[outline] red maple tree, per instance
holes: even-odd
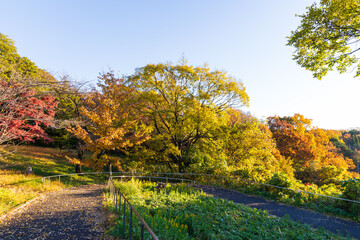
[[[48,142],[52,140],[47,136],[42,127],[47,127],[53,124],[53,121],[55,113],[55,108],[57,105],[55,98],[49,95],[41,95],[35,90],[33,85],[29,83],[20,82],[13,80],[7,80],[7,81],[0,79],[0,144],[8,142],[12,140],[17,140],[30,142],[37,138],[41,138]]]

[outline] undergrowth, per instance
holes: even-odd
[[[172,185],[168,184],[165,188],[158,191],[156,187],[157,183],[149,183],[132,180],[128,182],[117,182],[116,184],[121,190],[160,239],[177,239],[181,240],[192,239],[222,239],[226,240],[253,239],[345,239],[340,236],[327,232],[324,230],[314,229],[307,225],[303,225],[295,222],[287,217],[281,218],[270,216],[267,211],[257,210],[225,200],[211,197],[197,190],[182,184]],[[125,232],[123,232],[122,218],[123,214],[122,209],[119,216],[119,209],[115,209],[113,203],[112,198],[108,197],[105,203],[106,206],[112,214],[112,225],[109,231],[110,235],[121,237],[124,233],[127,237],[129,233],[129,210],[126,211],[126,221]],[[133,238],[138,240],[140,232],[139,222],[134,218],[133,223],[134,229],[132,233]],[[149,234],[145,231],[145,239],[151,239]]]

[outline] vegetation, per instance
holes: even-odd
[[[58,174],[67,174],[73,172],[73,168],[64,157],[67,152],[57,149],[29,146],[16,147],[16,152],[8,152],[2,151],[0,161],[0,215],[21,204],[46,192],[58,190],[68,186],[80,185],[96,183],[102,180],[101,177],[93,176],[76,176],[71,179],[63,177],[60,184],[57,179],[54,179],[50,182],[43,184],[41,177]],[[25,175],[28,166],[31,166],[32,170],[32,175]],[[9,147],[8,150],[11,151],[15,150],[14,147]],[[90,171],[91,169],[85,167],[84,171]]]
[[[55,147],[63,150],[45,150],[41,148],[25,148],[26,152],[16,150],[12,155],[1,154],[0,161],[4,167],[1,173],[6,184],[1,182],[1,200],[4,204],[3,209],[8,209],[47,190],[58,189],[62,185],[44,186],[33,176],[22,176],[27,166],[31,166],[36,177],[74,172],[69,163],[75,164],[75,172],[87,171],[91,168],[101,171],[112,166],[117,170],[149,172],[183,172],[213,174],[238,177],[244,182],[255,181],[358,201],[360,137],[359,130],[341,131],[326,130],[311,126],[313,122],[300,114],[285,117],[271,116],[264,122],[238,109],[250,102],[245,86],[227,73],[222,71],[213,71],[207,66],[195,67],[183,62],[179,64],[150,64],[140,68],[131,76],[117,77],[111,72],[100,74],[97,90],[81,91],[82,86],[70,81],[69,77],[58,79],[38,67],[28,59],[18,55],[13,40],[0,33],[0,151],[5,152],[4,147],[8,145],[33,142],[39,145]],[[314,195],[306,195],[289,190],[281,191],[260,185],[242,186],[223,180],[212,183],[228,185],[232,187],[288,203],[308,207],[358,220],[358,209],[353,204],[334,201],[327,202]],[[338,24],[352,14],[353,1],[321,1],[321,11],[316,4],[309,8],[309,16],[304,16],[304,24],[298,32],[294,32],[289,44],[313,49],[314,40],[308,45],[300,41],[314,30],[322,32],[325,28],[317,26],[313,29],[307,21],[318,20],[316,14],[320,11],[327,27]],[[353,61],[346,47],[328,52],[320,43],[321,51],[313,56],[311,50],[306,61],[304,49],[300,49],[298,60],[316,72],[316,76],[320,78],[336,64],[341,72]],[[334,38],[345,35],[341,32],[356,23],[357,17],[332,33]],[[336,17],[338,4],[348,10]],[[335,42],[345,46],[348,40],[357,36],[351,36]],[[334,61],[335,51],[340,51],[342,55]],[[82,181],[73,181],[76,185]],[[350,30],[344,32],[354,34]],[[91,181],[95,178],[86,177]],[[316,66],[310,65],[316,61]]]
[[[103,74],[98,85],[100,89],[87,94],[87,96],[80,111],[86,123],[82,128],[78,123],[76,127],[69,128],[69,131],[84,142],[86,149],[93,152],[93,157],[90,163],[92,166],[99,170],[103,169],[106,164],[115,163],[118,168],[122,168],[119,163],[121,159],[109,156],[109,151],[120,150],[140,144],[148,139],[151,127],[144,124],[142,119],[133,111],[138,103],[134,98],[134,89],[124,85],[124,79],[115,78],[112,73]]]
[[[150,64],[137,70],[137,72],[128,78],[129,84],[135,88],[139,94],[138,97],[144,104],[142,115],[153,129],[152,138],[144,143],[143,147],[148,151],[152,152],[156,155],[158,159],[167,164],[171,172],[176,165],[178,172],[185,172],[190,165],[195,163],[194,153],[199,152],[205,152],[209,157],[213,157],[219,153],[216,148],[217,143],[222,141],[219,135],[221,132],[221,127],[225,125],[227,116],[226,111],[233,106],[248,105],[249,98],[242,83],[236,80],[224,72],[218,71],[211,71],[207,66],[199,67],[190,66],[185,62],[179,65],[161,64],[154,65]]]
[[[307,12],[299,17],[302,19],[301,24],[296,30],[292,32],[287,44],[296,48],[294,59],[301,66],[313,72],[314,77],[321,79],[330,71],[332,71],[334,68],[342,74],[350,67],[355,64],[357,69],[354,77],[360,77],[360,67],[356,53],[360,49],[357,44],[359,37],[360,30],[359,26],[360,22],[358,11],[360,4],[357,0],[322,0],[318,3],[315,3],[307,8]]]
[[[239,239],[345,239],[341,237],[322,230],[315,229],[292,221],[288,218],[281,218],[269,216],[267,212],[250,208],[226,200],[214,198],[207,195],[182,184],[172,185],[168,184],[165,188],[159,191],[156,190],[157,183],[147,183],[132,180],[128,182],[118,182],[117,185],[130,201],[160,239]],[[110,229],[110,234],[116,236],[122,236],[122,221],[114,216],[113,226]],[[109,210],[115,212],[110,199],[108,199],[108,206]],[[146,239],[151,239],[145,233]],[[134,226],[140,227],[134,223]],[[135,235],[135,238],[140,237]]]
[[[338,177],[337,181],[345,180],[346,176],[345,172],[349,169],[353,169],[355,167],[352,160],[346,157],[330,142],[331,136],[327,131],[317,128],[311,127],[311,120],[299,114],[296,114],[292,117],[269,117],[267,121],[281,155],[292,160],[295,171],[296,178],[303,181],[305,183],[314,183],[321,185],[330,180],[329,177]]]

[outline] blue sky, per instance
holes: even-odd
[[[330,129],[346,129],[360,127],[360,112],[357,108],[360,85],[360,80],[352,78],[352,73],[344,74],[331,73],[321,81],[312,78],[312,74],[299,66],[292,60],[293,48],[286,46],[286,36],[299,25],[300,19],[294,16],[305,12],[305,8],[315,1],[305,0],[298,1],[280,0],[232,0],[180,0],[145,0],[132,1],[114,0],[42,0],[11,0],[0,0],[1,11],[0,18],[0,32],[15,40],[20,55],[28,57],[38,65],[56,75],[69,74],[76,80],[96,82],[98,73],[112,69],[121,74],[132,74],[136,68],[151,63],[177,62],[184,56],[190,64],[197,66],[207,63],[212,69],[223,70],[245,83],[250,99],[250,108],[241,108],[262,119],[272,115],[287,116],[299,113],[313,120],[315,126]]]

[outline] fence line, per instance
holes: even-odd
[[[137,218],[139,219],[141,232],[140,233],[140,239],[143,240],[144,238],[144,227],[149,233],[153,240],[158,240],[157,236],[156,236],[152,230],[145,221],[136,210],[133,206],[128,200],[114,184],[112,177],[109,177],[108,184],[110,194],[110,198],[112,196],[114,204],[115,204],[115,210],[118,214],[121,219],[122,217],[122,238],[125,239],[125,235],[126,209],[126,205],[128,205],[130,209],[129,231],[129,235],[127,239],[131,240],[132,238],[133,225],[132,218],[133,220],[132,214],[134,213]],[[123,206],[122,203],[122,198],[123,200]]]
[[[183,183],[187,181],[193,183],[197,183],[193,180],[177,178],[163,177],[146,176],[139,176],[131,175],[127,176],[121,175],[123,176],[112,176],[112,178],[148,178],[150,182],[150,179],[165,179],[167,184],[168,182],[168,180],[178,180],[182,182]]]
[[[238,177],[234,177],[218,175],[205,174],[189,173],[149,173],[147,174],[166,175],[180,175],[187,176],[185,175],[194,176],[200,176],[215,177],[231,179],[235,179],[241,181],[250,183],[255,184],[272,187],[280,189],[289,190],[296,192],[300,192],[323,197],[339,200],[355,203],[360,204],[360,201],[358,201],[347,199],[336,197],[325,195],[309,192],[302,190],[298,189],[294,189],[278,186],[265,183],[262,183],[244,179],[242,179]]]
[[[195,173],[165,173],[133,172],[112,172],[112,174],[132,174],[128,176],[130,177],[135,175],[133,174],[164,175],[172,175],[193,176],[218,177],[219,178],[234,179],[240,181],[256,184],[264,186],[272,187],[280,189],[293,191],[296,192],[306,193],[306,194],[319,196],[332,199],[344,201],[353,203],[360,204],[360,201],[358,201],[342,198],[325,195],[315,193],[302,190],[298,189],[293,189],[274,185],[263,183],[253,181],[239,178],[239,177],[226,176],[218,175],[207,174]],[[59,175],[48,176],[41,178],[45,186],[45,182],[47,178],[50,181],[51,178],[55,178],[56,177],[61,181],[60,177],[67,176],[79,175],[96,174],[111,174],[108,172],[91,172],[89,173],[78,173]],[[117,177],[115,175],[111,177]],[[192,181],[196,182],[195,180]]]

